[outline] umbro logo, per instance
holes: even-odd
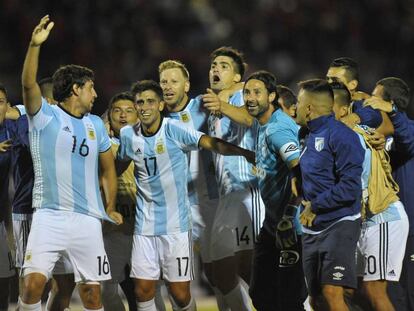
[[[285,149],[285,153],[294,151],[298,150],[298,147],[296,146],[297,145],[291,144]]]
[[[334,270],[340,270],[344,271],[345,269],[345,267],[341,266],[336,266],[335,265]]]
[[[414,261],[414,254],[412,255],[410,255],[410,260],[413,261]]]
[[[333,272],[333,280],[342,280],[343,276],[344,276],[343,274],[339,272],[335,272],[334,274]]]
[[[67,126],[66,126],[61,130],[71,133],[71,131],[69,127]]]

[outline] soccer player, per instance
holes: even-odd
[[[110,278],[110,270],[103,244],[101,225],[101,219],[122,223],[122,216],[115,211],[116,183],[116,174],[109,139],[101,119],[90,114],[93,103],[97,96],[94,87],[94,76],[90,69],[75,65],[68,65],[59,68],[53,75],[53,93],[58,105],[52,107],[42,98],[39,86],[36,82],[40,47],[47,39],[54,24],[46,14],[34,29],[24,63],[22,75],[23,99],[29,122],[30,147],[33,161],[35,176],[33,192],[33,207],[37,208],[34,214],[23,266],[24,286],[19,301],[19,310],[41,310],[40,296],[57,260],[63,255],[71,261],[79,291],[85,310],[102,310],[99,282]],[[104,209],[99,189],[98,174],[98,167],[100,168],[102,184],[107,204],[107,215]]]
[[[12,205],[13,233],[15,242],[16,254],[16,267],[22,272],[23,263],[34,210],[32,206],[32,196],[34,181],[34,175],[32,159],[30,154],[28,121],[25,109],[23,105],[17,105],[13,107],[19,113],[20,117],[12,123],[10,131],[12,142],[12,160],[11,165],[15,190]],[[53,311],[62,310],[69,307],[71,297],[74,287],[73,270],[70,261],[63,257],[58,260],[53,271],[53,280],[46,306],[47,310]],[[46,78],[39,81],[41,88],[42,96],[47,96],[48,100],[53,101],[53,95],[50,91],[49,78]],[[23,275],[19,272],[19,284],[20,292],[22,292],[23,282]]]
[[[132,163],[123,174],[118,177],[118,188],[116,202],[116,209],[123,217],[123,224],[118,226],[108,223],[104,223],[103,230],[104,244],[111,270],[112,279],[102,283],[102,300],[104,308],[108,310],[119,311],[124,311],[125,308],[118,292],[118,285],[125,281],[127,285],[131,282],[131,289],[123,287],[125,294],[128,298],[128,302],[131,310],[136,309],[136,305],[133,290],[133,284],[131,280],[125,280],[125,269],[130,267],[133,234],[135,219],[136,189],[134,175],[134,166]],[[134,98],[129,92],[123,92],[115,95],[110,99],[108,110],[108,117],[111,131],[113,135],[110,139],[111,141],[111,149],[115,157],[119,146],[120,129],[127,125],[135,125],[138,121],[137,111],[135,107]]]
[[[259,186],[261,195],[265,205],[266,216],[255,247],[254,256],[252,278],[250,285],[250,295],[256,310],[304,310],[303,304],[307,296],[300,256],[300,244],[298,244],[295,230],[300,231],[300,226],[297,220],[297,207],[292,204],[296,198],[292,195],[290,177],[290,172],[298,168],[299,156],[298,127],[292,118],[281,109],[276,102],[278,97],[276,79],[272,74],[266,71],[258,71],[249,76],[246,81],[243,90],[244,100],[247,111],[258,121],[258,134],[256,150],[256,174],[259,178]]]
[[[7,233],[5,225],[5,220],[7,216],[8,204],[9,200],[8,199],[9,172],[11,157],[11,143],[9,131],[10,121],[6,120],[6,115],[9,105],[6,88],[0,83],[0,174],[2,177],[0,183],[0,204],[2,205],[0,209],[0,289],[1,287],[0,296],[0,310],[5,311],[8,309],[9,291],[9,281],[15,272],[14,265],[8,245]]]
[[[218,188],[214,173],[214,165],[211,152],[203,149],[192,151],[188,154],[189,160],[189,169],[188,192],[191,207],[193,226],[192,233],[196,248],[199,248],[205,274],[213,288],[216,295],[219,308],[223,308],[221,294],[214,285],[214,281],[212,277],[212,263],[210,253],[210,243],[211,231],[218,200]],[[209,111],[203,107],[203,101],[201,96],[190,99],[188,93],[190,88],[189,73],[185,65],[179,61],[173,60],[163,61],[159,66],[160,85],[163,91],[163,97],[165,104],[165,116],[178,120],[184,125],[190,128],[204,133],[208,133],[208,123]]]
[[[405,208],[410,223],[405,255],[399,284],[391,281],[388,286],[388,292],[392,302],[396,310],[410,310],[414,309],[414,262],[412,259],[414,255],[414,196],[411,188],[413,183],[414,161],[414,121],[406,116],[410,106],[410,90],[408,86],[402,79],[394,77],[388,77],[378,81],[372,93],[373,97],[366,101],[371,106],[387,113],[395,129],[393,137],[394,141],[390,151],[391,162],[393,170],[393,177],[398,184],[400,190],[398,194]]]
[[[211,241],[211,252],[215,283],[224,296],[225,303],[233,310],[251,310],[246,292],[240,283],[240,276],[248,285],[250,281],[252,257],[254,244],[264,218],[264,206],[259,191],[257,178],[253,173],[253,166],[241,157],[224,157],[220,155],[215,155],[215,166],[219,189],[220,198],[213,226]],[[241,82],[246,68],[243,56],[238,50],[228,47],[221,47],[211,53],[211,64],[209,74],[210,86],[203,98],[206,108],[212,112],[209,119],[209,135],[217,137],[249,150],[255,150],[257,129],[253,128],[255,119],[247,112],[244,106]]]
[[[357,91],[357,89],[359,82],[359,71],[358,64],[352,59],[348,57],[343,57],[332,60],[326,76],[328,82],[341,82],[347,87],[351,94],[352,101],[352,113],[341,121],[352,127],[356,124],[361,124],[378,130],[385,135],[391,135],[393,131],[392,125],[387,115],[368,106],[364,106],[364,100],[370,96],[365,93]]]
[[[355,253],[360,233],[361,217],[361,183],[362,165],[365,153],[357,134],[344,124],[335,120],[332,111],[334,97],[332,90],[327,81],[315,79],[300,83],[297,108],[297,123],[302,126],[307,126],[310,132],[300,159],[300,166],[302,174],[303,204],[300,220],[303,226],[302,244],[303,248],[303,265],[311,306],[317,310],[316,300],[321,294],[327,304],[328,309],[334,311],[342,311],[349,310],[344,301],[344,288],[356,288],[357,284]]]
[[[387,294],[387,283],[399,281],[405,250],[405,243],[408,233],[408,218],[403,206],[397,195],[398,187],[381,187],[381,184],[376,182],[374,175],[388,167],[389,172],[391,170],[390,163],[374,162],[375,151],[371,145],[366,145],[365,150],[364,170],[362,177],[363,196],[365,215],[362,226],[362,230],[358,245],[358,274],[363,278],[362,287],[362,292],[368,300],[374,310],[395,310]],[[336,119],[340,120],[348,115],[351,101],[349,91],[342,83],[333,83],[334,103],[333,109]],[[370,135],[369,129],[359,127],[358,133],[366,131],[367,141]],[[374,186],[370,183],[375,183],[376,191],[372,191]],[[388,194],[384,197],[378,191]],[[364,146],[369,143],[363,142]],[[378,167],[374,167],[376,163]]]
[[[296,96],[291,89],[283,85],[277,85],[277,91],[278,97],[277,101],[279,105],[286,114],[293,118],[295,118],[296,114],[296,106],[297,100]]]
[[[119,175],[133,160],[135,165],[135,175],[137,187],[137,209],[133,247],[131,262],[132,266],[131,274],[135,282],[135,290],[138,302],[138,310],[155,310],[154,297],[156,281],[162,277],[168,284],[168,288],[173,300],[173,310],[195,310],[195,303],[190,294],[190,281],[193,277],[193,262],[191,228],[191,214],[187,188],[188,174],[188,159],[186,153],[199,147],[223,154],[244,156],[254,162],[254,153],[211,137],[182,125],[181,122],[167,118],[163,118],[161,112],[164,108],[162,88],[152,80],[146,80],[135,83],[132,88],[140,121],[140,125],[133,127],[127,126],[121,130],[121,143],[117,157],[117,171]]]

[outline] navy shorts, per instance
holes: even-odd
[[[309,295],[315,297],[321,293],[322,285],[334,285],[349,288],[357,288],[356,257],[356,250],[361,228],[361,219],[351,220],[340,221],[321,233],[314,235],[304,233],[302,237],[302,249],[303,267]]]

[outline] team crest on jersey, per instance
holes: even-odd
[[[315,140],[315,147],[316,151],[320,152],[324,147],[324,137],[316,137]]]
[[[89,128],[88,129],[88,135],[89,139],[94,140],[96,139],[95,132],[93,129]]]
[[[24,261],[26,262],[30,262],[32,258],[32,254],[31,251],[26,251],[25,257]]]
[[[161,154],[165,152],[165,146],[163,142],[161,141],[157,143],[156,146],[155,150],[157,154]]]
[[[180,113],[180,118],[182,122],[187,123],[191,120],[191,116],[190,115],[187,111],[184,111]]]

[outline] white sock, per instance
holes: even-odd
[[[195,301],[192,296],[191,299],[188,305],[184,307],[173,308],[174,311],[195,311],[197,310],[196,307]]]
[[[212,289],[214,293],[216,298],[217,304],[219,311],[228,311],[230,310],[226,303],[224,299],[224,295],[221,292],[217,287],[212,287]]]
[[[156,284],[156,290],[154,299],[156,308],[157,311],[166,311],[166,308],[163,297],[162,296],[161,287],[163,283],[163,282],[159,280]]]
[[[105,281],[106,282],[102,282],[102,303],[104,308],[108,310],[115,311],[125,311],[125,308],[121,298],[119,295],[118,288],[118,283],[116,283]]]
[[[229,294],[224,295],[224,300],[231,310],[246,311],[250,311],[252,310],[250,306],[248,297],[247,293],[243,287],[242,287],[239,282],[236,287],[228,293]]]
[[[27,304],[23,302],[22,301],[20,297],[19,298],[18,305],[19,311],[41,311],[41,303],[40,299],[37,303],[33,304]]]
[[[151,300],[143,302],[137,302],[138,311],[157,311],[156,306],[155,308],[155,303],[154,299],[151,299]]]

